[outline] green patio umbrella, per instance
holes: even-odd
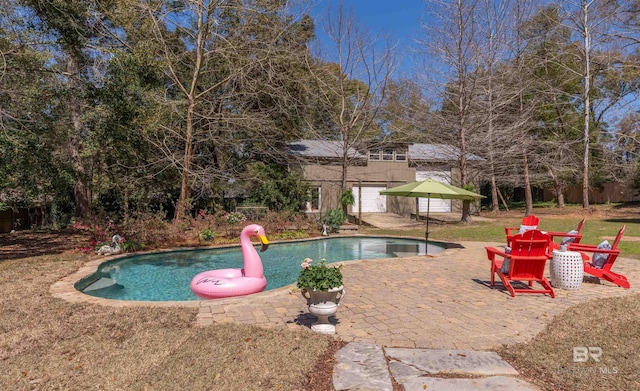
[[[427,198],[427,213],[425,239],[428,241],[429,231],[429,199],[433,198],[442,199],[474,200],[484,198],[484,196],[452,185],[429,179],[424,181],[410,183],[396,187],[380,191],[381,195],[408,197]]]

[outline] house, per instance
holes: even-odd
[[[360,213],[387,212],[408,216],[416,214],[416,202],[415,198],[390,197],[379,195],[379,191],[407,183],[429,179],[450,183],[456,178],[458,161],[460,152],[458,148],[443,144],[401,143],[377,144],[365,143],[348,149],[347,187],[352,189],[356,203],[349,208],[349,213],[356,216]],[[311,200],[307,206],[307,213],[324,213],[328,210],[341,207],[339,201],[342,188],[342,168],[343,145],[341,141],[313,140],[300,140],[289,144],[290,151],[298,160],[304,177],[311,187]],[[450,212],[459,208],[449,200],[431,199],[429,207],[431,212]],[[427,199],[418,199],[418,210],[427,213]],[[479,161],[483,158],[470,154],[466,157],[470,161]]]

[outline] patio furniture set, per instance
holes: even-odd
[[[531,215],[524,218],[520,227],[505,227],[506,245],[504,250],[489,246],[485,247],[491,266],[491,274],[490,285],[494,287],[496,274],[510,295],[515,297],[516,293],[549,294],[553,299],[555,296],[554,287],[564,289],[579,289],[585,274],[605,280],[624,288],[629,288],[630,284],[625,276],[611,270],[620,252],[618,246],[627,226],[622,226],[611,245],[606,240],[597,245],[581,243],[582,236],[581,232],[586,220],[582,219],[575,230],[564,232],[543,231],[538,228],[539,220],[536,216]],[[550,261],[549,267],[550,281],[544,276],[547,261]],[[542,288],[534,287],[534,283],[538,284]]]

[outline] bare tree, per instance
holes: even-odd
[[[525,6],[522,1],[503,1],[483,0],[479,12],[479,32],[478,36],[480,64],[482,71],[477,73],[478,81],[478,121],[482,124],[478,132],[484,135],[483,142],[476,145],[482,149],[487,160],[487,168],[486,174],[489,178],[493,213],[499,210],[498,177],[504,178],[506,174],[504,167],[527,160],[522,158],[522,150],[526,151],[527,139],[525,135],[529,119],[522,103],[523,80],[521,67],[519,63],[519,52],[521,48],[519,33],[519,21],[523,14]],[[505,59],[515,56],[512,65],[508,66]]]
[[[473,75],[479,69],[478,32],[477,8],[480,4],[479,0],[458,0],[454,1],[432,0],[427,2],[427,11],[430,15],[429,22],[422,25],[424,36],[419,41],[425,61],[423,75],[424,79],[440,98],[441,109],[439,115],[439,121],[442,125],[442,130],[436,134],[439,139],[459,148],[458,165],[461,186],[471,185],[468,160],[469,143],[474,131],[474,124],[472,120],[473,101],[476,93],[476,80]],[[464,201],[463,206],[462,221],[466,222],[470,221],[470,204]]]
[[[313,83],[312,87],[317,95],[317,102],[327,117],[324,123],[327,128],[321,129],[309,122],[308,127],[315,136],[339,141],[342,148],[341,159],[341,186],[343,191],[347,189],[348,169],[353,158],[349,150],[366,139],[382,135],[376,123],[379,112],[384,104],[387,86],[397,65],[395,46],[387,39],[378,37],[359,25],[353,14],[352,10],[346,11],[341,3],[336,10],[329,9],[323,23],[323,27],[329,42],[324,54],[319,52],[308,58],[308,67],[312,75]]]
[[[611,36],[607,31],[620,8],[617,1],[609,0],[599,1],[593,0],[569,0],[561,3],[566,15],[568,25],[580,38],[580,60],[584,63],[581,75],[583,82],[582,100],[583,118],[583,133],[582,140],[583,144],[582,177],[582,205],[585,209],[589,207],[590,144],[593,106],[592,98],[593,92],[593,82],[597,73],[593,70],[594,64],[593,59],[594,51],[605,50]],[[601,72],[607,67],[601,67],[599,71]]]

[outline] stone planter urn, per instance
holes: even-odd
[[[325,334],[335,334],[335,325],[331,324],[328,318],[335,315],[341,300],[345,297],[345,290],[343,286],[332,288],[327,291],[321,291],[302,289],[301,294],[306,299],[309,310],[310,313],[318,318],[317,322],[310,327],[313,331]]]

